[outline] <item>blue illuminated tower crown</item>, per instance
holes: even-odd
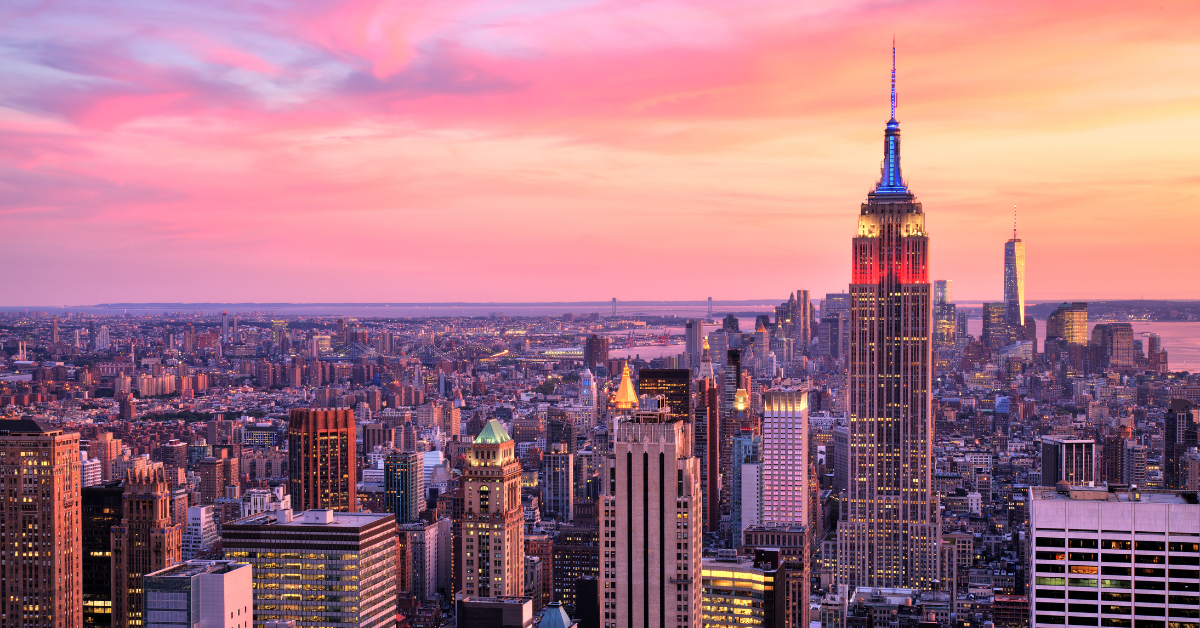
[[[911,195],[902,177],[900,158],[900,130],[896,115],[897,98],[896,91],[896,51],[893,43],[890,104],[890,118],[887,123],[885,131],[885,154],[881,169],[881,177],[871,195]]]

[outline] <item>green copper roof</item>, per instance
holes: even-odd
[[[487,422],[484,428],[474,440],[473,444],[500,444],[512,440],[510,436],[500,422],[496,419],[492,419]]]

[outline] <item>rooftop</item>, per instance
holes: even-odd
[[[300,528],[320,526],[327,528],[359,528],[380,520],[395,517],[392,513],[346,512],[338,512],[330,510],[310,510],[292,514],[290,510],[266,512],[238,519],[226,525],[275,526],[289,528]]]
[[[243,568],[250,568],[249,564],[220,560],[191,560],[147,575],[147,577],[167,577],[190,578],[203,574],[222,574]]]
[[[1124,487],[1106,487],[1070,486],[1068,492],[1063,492],[1058,489],[1049,487],[1038,487],[1032,488],[1033,499],[1048,501],[1095,501],[1118,502],[1139,502],[1143,503],[1193,505],[1198,504],[1197,494],[1183,491],[1128,489]]]
[[[8,419],[4,420],[0,420],[0,435],[9,434],[19,435],[40,434],[49,434],[62,432],[60,429],[50,427],[40,422],[30,419]]]

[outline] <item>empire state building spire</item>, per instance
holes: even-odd
[[[900,131],[899,124],[896,118],[897,96],[896,87],[896,49],[893,41],[890,102],[890,117],[885,128],[885,149],[884,158],[881,168],[881,176],[873,194],[899,194],[910,195],[902,176],[900,160]]]

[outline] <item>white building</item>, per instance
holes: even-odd
[[[250,565],[224,560],[213,561],[191,560],[144,576],[145,628],[253,628],[252,570]]]
[[[187,511],[187,525],[182,537],[182,557],[185,561],[193,559],[197,554],[212,549],[220,539],[213,513],[213,506],[208,505],[189,507]]]
[[[81,465],[80,469],[81,487],[93,486],[102,483],[103,462],[98,458],[89,459],[87,451],[80,451],[80,457]]]
[[[262,488],[254,488],[246,490],[242,495],[241,517],[246,517],[260,513],[291,509],[291,496],[284,493],[284,486],[281,485],[270,489]]]
[[[805,391],[768,391],[764,396],[764,413],[762,423],[762,523],[799,523],[810,526],[810,495],[807,489],[809,473],[808,418],[808,397]]]
[[[1197,626],[1197,612],[1200,607],[1200,505],[1193,494],[1167,491],[1145,491],[1109,492],[1108,488],[1066,487],[1059,488],[1031,487],[1029,505],[1030,532],[1029,559],[1032,568],[1030,594],[1030,627],[1037,628],[1071,625],[1144,627]]]

